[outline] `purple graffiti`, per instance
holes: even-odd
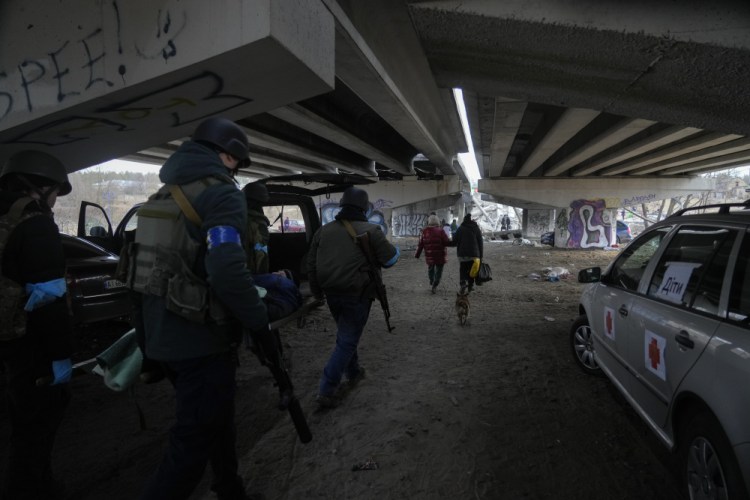
[[[609,245],[606,235],[607,228],[604,223],[604,213],[606,206],[605,200],[577,200],[570,204],[571,211],[568,229],[570,234],[567,244],[567,248],[589,248],[594,247],[603,248]]]

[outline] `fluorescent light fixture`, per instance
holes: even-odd
[[[469,128],[463,96],[462,90],[454,87],[453,91],[454,97],[464,133],[469,150],[467,153],[462,153],[458,154],[458,161],[473,187],[481,177],[477,163],[472,140]]]

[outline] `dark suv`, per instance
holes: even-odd
[[[583,269],[578,280],[588,284],[580,299],[579,316],[571,328],[570,341],[575,361],[586,373],[606,375],[663,443],[678,453],[688,498],[748,499],[750,482],[750,205],[750,200],[742,204],[711,205],[686,209],[650,227],[630,243],[603,272],[600,268]]]
[[[367,184],[376,182],[361,176],[345,174],[301,174],[295,175],[273,177],[263,180],[269,192],[269,200],[264,205],[264,211],[270,222],[269,230],[270,238],[268,247],[270,272],[289,268],[304,294],[306,291],[306,268],[304,259],[314,234],[321,225],[321,218],[316,204],[331,194],[343,192],[347,187],[358,184]],[[132,240],[137,224],[137,211],[141,204],[133,206],[114,230],[104,208],[91,202],[82,202],[78,226],[78,238],[84,239],[116,254],[121,250],[124,242]],[[287,220],[295,222],[294,226],[282,222]]]

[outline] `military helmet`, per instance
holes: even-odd
[[[248,203],[266,203],[269,199],[269,193],[265,183],[256,181],[256,182],[249,183],[242,188]]]
[[[6,187],[9,175],[34,176],[50,182],[43,182],[37,187],[42,187],[54,184],[59,186],[58,196],[63,196],[68,194],[72,191],[72,187],[68,179],[67,170],[63,163],[55,157],[47,153],[33,150],[27,150],[13,154],[5,163],[0,174],[0,186]],[[33,177],[26,177],[32,184],[36,184]]]
[[[346,205],[352,206],[357,208],[364,212],[368,211],[369,205],[369,200],[367,192],[364,190],[354,186],[350,186],[344,191],[339,204],[342,207]]]
[[[209,143],[219,148],[223,151],[242,161],[249,159],[249,143],[248,138],[242,128],[232,121],[228,119],[219,117],[214,117],[205,120],[199,124],[192,136],[192,140]]]

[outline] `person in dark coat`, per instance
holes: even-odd
[[[358,344],[369,317],[372,303],[376,295],[376,289],[366,269],[367,262],[363,252],[356,242],[350,230],[357,236],[368,232],[372,254],[379,267],[376,271],[393,266],[399,259],[400,251],[388,241],[380,226],[369,222],[366,213],[369,208],[368,192],[353,186],[346,189],[342,195],[340,202],[341,209],[333,221],[319,228],[313,237],[307,260],[310,288],[316,298],[325,299],[337,325],[336,344],[324,368],[320,381],[317,402],[320,408],[334,408],[338,403],[336,393],[344,375],[352,385],[364,377],[364,369],[359,365]]]
[[[269,264],[268,245],[270,237],[269,232],[270,223],[263,210],[263,204],[269,200],[269,194],[266,185],[260,182],[254,182],[246,185],[242,190],[245,195],[247,206],[248,227],[244,245],[247,256],[247,266],[252,274],[269,274]]]
[[[434,294],[440,282],[444,266],[447,261],[447,252],[446,248],[450,245],[450,240],[440,223],[436,215],[431,215],[428,219],[427,227],[422,230],[417,249],[415,254],[415,258],[419,258],[424,249],[425,254],[425,258],[428,268],[428,276],[432,293]]]
[[[0,498],[16,500],[64,498],[59,484],[52,475],[51,454],[55,437],[70,399],[68,383],[72,373],[72,327],[66,299],[65,260],[61,238],[52,213],[57,197],[72,192],[65,166],[54,156],[38,151],[23,151],[10,156],[0,175],[0,206],[3,289],[0,293],[2,304],[0,355],[7,377],[7,398],[11,430],[10,441],[1,448],[8,453],[8,465],[0,489]],[[25,325],[15,322],[14,317],[22,320]]]
[[[459,264],[461,293],[473,291],[475,279],[469,275],[475,258],[483,259],[483,242],[481,230],[476,222],[471,219],[471,214],[466,214],[454,237],[453,242],[457,249],[457,253]]]
[[[158,469],[146,486],[141,500],[187,499],[201,480],[206,466],[210,463],[213,475],[211,488],[220,500],[246,499],[243,483],[237,472],[235,407],[237,348],[244,330],[270,336],[267,312],[247,267],[242,241],[247,227],[247,208],[245,198],[233,179],[234,172],[249,160],[249,141],[244,131],[231,120],[216,117],[200,122],[190,141],[185,141],[160,169],[159,178],[166,185],[144,204],[136,232],[136,244],[154,246],[156,250],[135,254],[135,278],[129,282],[139,300],[132,319],[147,358],[160,362],[175,390],[176,420],[170,431],[168,448]],[[179,188],[191,204],[196,217],[191,217],[173,194]],[[177,210],[179,217],[168,219],[157,216],[156,210]],[[205,293],[190,293],[175,297],[183,288],[198,289],[201,285]],[[190,287],[167,286],[163,281],[191,283]],[[152,257],[167,250],[169,259]],[[175,259],[182,265],[176,266],[169,263]],[[146,277],[145,287],[138,277]],[[177,303],[178,298],[190,304]]]

